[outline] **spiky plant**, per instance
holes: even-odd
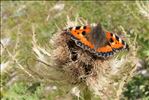
[[[49,67],[50,65],[49,69],[55,69],[55,71],[58,71],[56,75],[51,75],[58,79],[58,77],[61,77],[61,82],[63,82],[68,85],[71,85],[70,89],[71,88],[79,86],[79,90],[83,92],[84,86],[85,86],[96,95],[99,95],[102,100],[116,99],[120,99],[121,94],[123,90],[124,85],[135,75],[136,66],[134,65],[137,63],[137,59],[136,54],[137,49],[135,47],[136,43],[135,39],[130,45],[130,51],[124,55],[125,54],[121,55],[119,54],[111,58],[104,60],[97,59],[93,59],[92,56],[80,48],[76,46],[73,42],[70,42],[70,37],[65,34],[61,31],[59,30],[52,38],[50,41],[51,47],[51,51],[48,58],[50,62]],[[66,27],[74,26],[79,25],[85,25],[88,23],[85,21],[81,21],[78,17],[74,22],[69,19],[69,16],[68,19]],[[40,60],[44,62],[48,62],[44,59],[40,57],[40,54],[38,54],[39,61]],[[35,49],[35,43],[33,43],[33,50],[37,53]],[[42,52],[46,53],[42,48]],[[122,32],[126,33],[124,30]],[[130,40],[127,41],[130,43]],[[80,85],[80,84],[84,84],[85,85]]]

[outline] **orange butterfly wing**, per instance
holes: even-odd
[[[124,49],[129,49],[129,48],[126,42],[120,38],[116,35],[109,32],[106,32],[106,37],[110,44],[112,49],[116,51],[118,51]]]
[[[92,49],[94,48],[93,44],[87,40],[87,37],[86,39],[84,35],[89,34],[91,31],[91,27],[89,26],[78,26],[76,27],[72,27],[68,29],[70,30],[68,30],[72,36],[74,41],[75,39],[79,41],[76,42],[80,41],[80,43],[81,43],[86,46],[87,46]]]
[[[114,54],[113,50],[110,45],[106,45],[106,46],[101,47],[97,49],[95,55],[99,57],[105,57],[103,58],[111,56]]]

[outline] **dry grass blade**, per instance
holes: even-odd
[[[11,54],[9,50],[4,46],[3,45],[1,42],[2,47],[6,50],[6,51],[12,60],[12,62],[13,60],[15,64],[16,63],[21,70],[22,70],[28,75],[34,79],[36,78],[30,73],[20,64],[16,58],[16,56]]]

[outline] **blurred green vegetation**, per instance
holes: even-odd
[[[1,40],[6,39],[10,40],[10,42],[6,44],[6,40],[4,43],[9,51],[16,56],[18,60],[22,65],[26,65],[26,60],[30,57],[34,57],[34,54],[32,50],[32,26],[34,25],[36,28],[37,39],[39,44],[43,46],[48,46],[48,42],[52,35],[58,31],[57,26],[63,29],[65,24],[66,24],[67,16],[74,20],[78,16],[88,20],[89,23],[95,23],[100,22],[103,26],[106,29],[113,32],[119,32],[120,26],[124,27],[127,33],[128,37],[126,40],[126,42],[129,38],[132,42],[136,40],[137,48],[139,48],[137,55],[143,63],[141,66],[141,68],[149,72],[149,9],[145,8],[148,12],[148,19],[143,12],[139,7],[138,4],[147,6],[149,2],[145,1],[138,2],[128,1],[92,1],[94,2],[88,1],[89,2],[83,1],[82,2],[76,1],[62,1],[64,2],[58,1],[1,1]],[[55,100],[53,99],[57,97],[66,95],[63,90],[59,89],[49,92],[44,98],[41,94],[43,94],[43,88],[45,88],[44,83],[37,83],[36,80],[23,79],[19,79],[15,78],[15,81],[10,84],[12,80],[13,76],[20,75],[23,73],[18,71],[20,70],[16,63],[11,63],[7,69],[0,74],[2,74],[1,83],[1,89],[2,87],[1,96],[2,100],[40,100],[43,98],[50,100]],[[145,100],[149,99],[149,75],[147,78],[143,75],[136,75],[128,84],[124,90],[124,99],[133,100],[140,98],[140,99]],[[9,62],[11,58],[5,50],[1,56],[1,68],[3,63]],[[32,66],[35,66],[35,62],[31,62]],[[75,97],[72,99],[77,100]],[[84,96],[84,100],[86,97],[88,96]],[[91,93],[87,95],[92,95]],[[95,98],[91,100],[96,100]],[[83,100],[81,97],[80,100]]]

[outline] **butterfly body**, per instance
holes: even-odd
[[[65,30],[66,34],[70,35],[72,40],[74,41],[76,45],[85,50],[86,50],[95,55],[98,57],[105,58],[109,57],[115,54],[115,53],[120,51],[124,49],[128,49],[128,44],[127,46],[126,42],[116,35],[110,32],[109,32],[102,30],[101,26],[102,25],[98,24],[95,26],[89,26],[91,25],[83,26],[71,27]]]

